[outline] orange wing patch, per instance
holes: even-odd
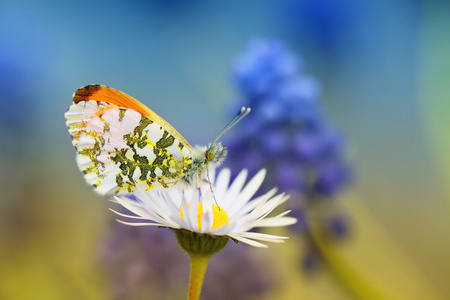
[[[187,142],[181,134],[166,121],[150,109],[132,97],[120,91],[113,88],[102,85],[89,85],[81,88],[76,91],[73,96],[73,100],[74,104],[84,101],[98,101],[116,105],[120,108],[127,109],[131,109],[152,120],[157,123],[172,135],[189,149],[191,150],[192,146]],[[95,113],[99,116],[104,112],[100,110]]]

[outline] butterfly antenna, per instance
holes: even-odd
[[[249,107],[242,107],[240,111],[238,113],[219,133],[214,139],[212,143],[210,144],[212,145],[227,131],[229,130],[245,117],[245,116],[249,114],[251,110]]]

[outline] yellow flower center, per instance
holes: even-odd
[[[214,203],[212,208],[213,216],[213,223],[211,227],[211,229],[215,229],[224,225],[229,225],[229,220],[227,212],[222,208],[221,208],[215,204]],[[198,224],[199,230],[202,230],[201,223],[201,219],[203,215],[203,207],[202,202],[199,202],[198,207]],[[183,213],[181,208],[180,207],[179,213],[180,217],[184,219]],[[189,208],[190,204],[189,202],[187,206]]]

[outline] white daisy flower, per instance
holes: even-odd
[[[258,227],[276,227],[294,224],[297,220],[291,217],[287,217],[289,210],[272,217],[266,217],[276,208],[290,197],[283,194],[275,195],[277,190],[275,188],[263,195],[252,199],[253,196],[262,184],[266,171],[261,169],[245,186],[246,179],[248,174],[247,170],[243,170],[230,185],[230,169],[222,169],[216,178],[213,170],[209,171],[212,185],[205,184],[198,188],[186,189],[178,189],[174,188],[149,191],[138,191],[131,195],[114,196],[114,200],[136,215],[128,215],[112,210],[120,216],[141,221],[133,222],[118,220],[122,223],[134,226],[158,226],[170,228],[176,230],[181,230],[239,241],[257,247],[268,247],[263,242],[272,242],[279,243],[288,238],[274,235],[249,231]],[[210,191],[213,186],[215,191]]]

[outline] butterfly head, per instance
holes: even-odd
[[[238,113],[225,128],[223,128],[215,138],[211,144],[210,143],[204,153],[206,162],[216,166],[220,165],[225,159],[227,155],[227,148],[221,144],[218,140],[224,133],[230,129],[235,125],[244,117],[251,111],[250,108],[242,107]]]
[[[207,164],[210,164],[216,167],[220,165],[225,159],[227,155],[227,148],[224,146],[219,142],[220,143],[213,143],[209,145],[208,146],[204,153]]]

